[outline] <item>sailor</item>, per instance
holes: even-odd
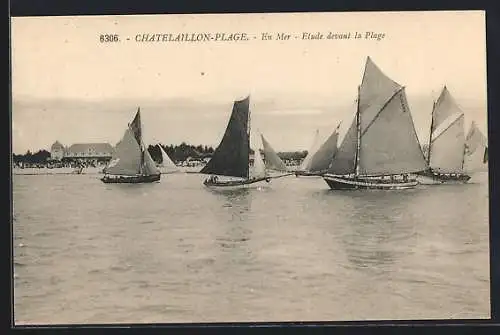
[[[408,175],[406,174],[403,175],[403,180],[405,183],[408,182]]]

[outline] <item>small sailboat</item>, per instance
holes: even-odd
[[[456,103],[445,85],[438,99],[434,102],[429,137],[429,142],[427,156],[428,169],[422,172],[418,173],[420,182],[424,184],[463,183],[467,182],[471,177],[464,172],[465,144],[464,117],[464,113]]]
[[[104,170],[104,176],[100,179],[105,183],[149,183],[159,181],[161,177],[160,173],[142,140],[142,128],[140,114],[140,107],[138,110],[131,124],[129,124],[122,139],[117,145],[114,153],[109,163]]]
[[[238,188],[263,181],[270,182],[271,178],[267,174],[261,162],[262,158],[258,149],[254,151],[254,168],[250,170],[250,96],[234,102],[232,112],[226,130],[220,143],[214,152],[212,157],[199,173],[212,175],[203,182],[205,186],[217,188]]]
[[[294,172],[296,176],[321,176],[327,172],[330,165],[338,149],[337,145],[339,133],[339,129],[341,124],[340,122],[332,133],[311,156],[309,161],[303,170]]]
[[[309,165],[312,157],[316,152],[317,151],[320,144],[319,137],[319,129],[316,129],[312,144],[309,149],[306,156],[302,161],[298,168],[295,172],[296,176],[301,175],[305,175],[308,173],[309,169]]]
[[[474,121],[472,121],[469,131],[466,137],[466,147],[464,161],[464,170],[473,177],[472,174],[475,174],[488,171],[488,147],[486,138],[479,129]]]
[[[263,135],[264,134],[260,134],[260,136],[263,148],[263,152],[265,167],[268,174],[273,173],[273,177],[275,178],[287,176],[292,174],[288,169],[286,165]]]
[[[157,144],[160,149],[162,160],[162,161],[158,166],[159,169],[161,174],[165,174],[179,172],[180,170],[168,155],[160,144]]]
[[[327,172],[322,176],[331,189],[405,189],[415,187],[419,182],[410,174],[425,170],[427,166],[416,133],[406,97],[405,88],[386,76],[368,56],[366,63],[362,82],[358,89],[357,109],[354,119],[334,157]]]

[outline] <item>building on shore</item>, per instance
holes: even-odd
[[[114,149],[109,143],[79,143],[73,144],[69,147],[65,147],[57,140],[51,147],[51,159],[54,160],[72,159],[85,160],[107,160],[111,159]]]

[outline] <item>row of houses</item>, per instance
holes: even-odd
[[[113,146],[108,143],[77,143],[67,147],[63,145],[57,140],[51,147],[51,151],[50,152],[52,160],[61,160],[64,158],[94,159],[110,159],[114,151]]]

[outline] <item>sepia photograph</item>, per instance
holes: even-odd
[[[406,12],[352,12],[130,15],[11,17],[11,71],[12,75],[11,144],[14,325],[327,321],[490,319],[490,279],[488,146],[485,11],[410,11]]]

